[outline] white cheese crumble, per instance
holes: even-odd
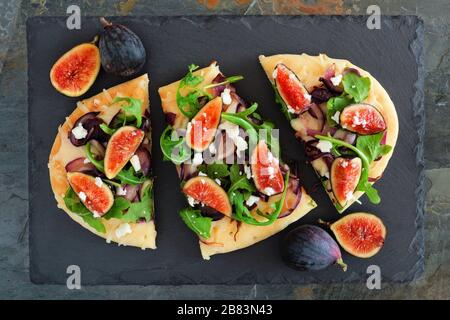
[[[274,189],[270,187],[266,187],[263,191],[266,195],[270,196],[274,194],[275,193]]]
[[[137,155],[133,155],[130,160],[131,164],[132,165],[134,170],[136,171],[134,172],[137,172],[141,170],[141,166],[140,164],[139,157]]]
[[[348,166],[348,162],[347,161],[343,161],[341,164],[342,169],[343,168],[346,168]]]
[[[248,149],[248,145],[244,138],[240,136],[239,135],[239,126],[231,123],[227,121],[221,123],[218,128],[221,130],[225,130],[225,131],[227,135],[233,142],[236,147],[238,152],[243,151]]]
[[[337,123],[339,124],[340,122],[340,112],[338,111],[330,118],[333,120]]]
[[[80,139],[84,139],[87,135],[88,134],[87,130],[83,127],[81,123],[79,123],[77,127],[73,128],[72,131],[71,131],[75,138],[79,140]]]
[[[220,179],[216,178],[215,181],[220,187],[221,183]]]
[[[234,140],[238,153],[239,151],[243,151],[247,149],[248,149],[248,145],[244,138],[240,137],[242,136],[237,136]]]
[[[307,101],[311,101],[311,95],[308,93],[304,93],[304,97]]]
[[[272,74],[272,76],[275,80],[277,77],[277,68],[275,68]]]
[[[123,196],[125,196],[127,193],[126,189],[125,189],[121,186],[120,186],[116,188],[116,195]]]
[[[199,202],[197,201],[193,198],[191,196],[187,196],[187,199],[190,206],[193,207]]]
[[[87,158],[85,158],[83,162],[85,164],[91,163],[91,161]]]
[[[95,179],[95,185],[99,187],[101,187],[103,184],[103,182],[101,178],[97,177]]]
[[[214,143],[211,143],[208,148],[210,153],[214,155],[217,152],[216,147]]]
[[[194,166],[198,166],[202,164],[203,162],[203,158],[202,153],[198,152],[197,151],[194,155],[192,162],[193,167]]]
[[[96,218],[100,218],[101,216],[98,212],[94,210],[93,213],[93,217]]]
[[[198,175],[199,176],[206,176],[208,175],[200,171]]]
[[[287,105],[287,109],[289,113],[291,113],[295,114],[296,113],[295,109],[294,109],[289,105]]]
[[[341,82],[342,80],[342,76],[343,78],[342,74],[339,74],[335,76],[330,78],[330,80],[334,86],[338,86]]]
[[[232,99],[230,93],[230,89],[226,88],[225,88],[223,92],[221,94],[222,102],[226,105],[230,105],[232,103]]]
[[[132,231],[131,227],[129,223],[121,223],[118,228],[115,230],[115,234],[117,238],[121,238],[126,235],[132,233]]]
[[[250,179],[252,176],[252,174],[250,166],[246,165],[244,165],[244,171],[247,177],[247,179]]]
[[[84,202],[85,202],[87,197],[85,193],[81,191],[78,195],[81,201]]]
[[[321,140],[317,143],[316,148],[318,148],[321,152],[325,153],[329,153],[331,151],[332,147],[332,143],[328,141],[322,140]]]
[[[248,199],[246,201],[246,205],[250,207],[256,203],[259,202],[260,198],[256,196],[252,195],[250,195]]]
[[[350,191],[346,194],[345,199],[347,201],[348,201],[352,199],[353,197],[353,193],[354,192]]]

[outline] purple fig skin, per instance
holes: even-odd
[[[102,131],[99,125],[104,123],[104,121],[96,116],[100,113],[98,112],[89,112],[80,117],[75,123],[73,128],[76,128],[80,123],[87,132],[86,138],[80,139],[76,139],[71,130],[69,133],[69,138],[72,144],[77,147],[85,145],[89,141],[93,139],[103,142],[108,140],[108,135]]]
[[[345,272],[348,266],[343,262],[341,252],[337,243],[326,231],[319,227],[312,225],[304,225],[290,231],[284,240],[282,250],[282,258],[288,266],[294,269],[302,271],[317,270],[322,270],[333,264],[339,264]]]

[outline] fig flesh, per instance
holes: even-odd
[[[340,124],[344,129],[363,135],[369,135],[378,133],[384,131],[386,128],[386,123],[380,111],[373,106],[369,104],[363,103],[346,106],[342,111],[339,118]]]
[[[331,185],[334,196],[339,205],[343,207],[351,200],[353,199],[353,194],[358,184],[359,180],[361,176],[362,166],[362,162],[360,158],[356,157],[351,159],[340,157],[334,160],[331,166],[331,170],[330,175]]]
[[[330,226],[331,229],[335,235],[338,242],[345,251],[357,257],[364,258],[368,258],[374,256],[383,246],[386,235],[386,229],[381,219],[372,214],[366,213],[352,213],[341,218]]]
[[[278,64],[274,71],[274,79],[276,87],[281,97],[287,106],[289,112],[292,112],[297,114],[307,110],[311,102],[311,97],[305,87],[301,82],[293,71],[283,64]]]
[[[282,192],[284,188],[284,179],[279,164],[279,160],[275,158],[268,148],[267,144],[264,140],[260,140],[255,148],[254,148],[251,159],[251,171],[255,185],[258,191],[268,196],[271,196]]]
[[[52,67],[50,73],[50,79],[53,86],[57,91],[67,96],[74,97],[82,96],[93,84],[99,72],[100,66],[100,55],[98,47],[91,43],[83,43],[71,49],[58,59]]]

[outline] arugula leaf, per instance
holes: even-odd
[[[109,219],[114,218],[119,219],[125,222],[132,222],[134,223],[143,218],[147,221],[150,221],[153,213],[153,190],[150,186],[145,192],[140,202],[131,202],[123,197],[119,197],[115,198],[114,203],[110,210],[102,217],[109,220]]]
[[[327,105],[327,121],[330,126],[336,126],[338,123],[333,119],[331,118],[334,116],[336,112],[341,112],[345,107],[349,105],[353,102],[352,98],[346,95],[340,95],[342,96],[333,97],[328,100]]]
[[[373,135],[362,135],[358,136],[356,143],[356,147],[363,152],[369,160],[371,162],[375,161],[378,158],[388,153],[392,150],[392,147],[388,145],[381,145],[381,141],[385,132],[381,132]]]
[[[200,108],[198,98],[207,95],[200,89],[196,89],[194,88],[204,80],[203,76],[195,75],[192,73],[199,68],[197,65],[191,64],[188,68],[188,72],[185,77],[181,79],[179,85],[177,89],[176,97],[176,101],[179,109],[181,113],[190,119],[193,118]],[[186,96],[182,96],[180,90],[186,87],[193,88],[193,91],[189,92]]]
[[[83,221],[92,227],[97,231],[101,233],[106,233],[106,229],[102,222],[100,218],[94,218],[93,214],[88,210],[80,200],[77,195],[71,187],[69,187],[64,197],[64,201],[66,206],[70,211],[75,213],[79,216],[82,217]]]
[[[240,189],[241,190],[245,190],[251,193],[255,191],[256,190],[254,186],[247,177],[245,173],[241,175],[239,165],[237,164],[233,164],[230,168],[230,175],[231,185],[228,191],[229,196],[230,198],[234,196],[233,192]]]
[[[212,218],[208,217],[202,217],[200,210],[196,210],[192,208],[185,208],[180,210],[179,214],[184,222],[190,229],[203,238],[209,238],[210,234],[211,224]]]
[[[224,163],[211,163],[213,164],[208,164],[206,167],[206,173],[209,177],[213,179],[226,177],[230,175],[230,172],[228,168],[228,165]]]
[[[171,127],[167,126],[163,132],[160,138],[160,147],[164,156],[164,160],[169,160],[178,165],[191,158],[191,150],[185,143],[185,138],[177,135],[175,130]]]
[[[371,85],[369,77],[362,77],[353,72],[347,72],[343,77],[342,82],[344,87],[344,91],[352,97],[356,103],[358,103],[366,99],[369,93],[370,89],[370,85]]]
[[[112,129],[107,125],[105,123],[101,123],[99,127],[100,127],[102,131],[109,135],[113,135],[116,131],[116,129]]]
[[[232,76],[225,78],[225,80],[221,82],[217,83],[212,83],[203,87],[204,91],[206,89],[214,88],[215,87],[224,85],[233,83],[241,80],[245,78],[241,75],[235,75],[237,76]]]
[[[136,127],[141,127],[142,121],[142,102],[141,100],[129,97],[116,97],[113,101],[113,103],[121,102],[124,101],[128,103],[128,105],[124,105],[122,106],[122,110],[124,111],[126,116],[133,116],[136,120]]]

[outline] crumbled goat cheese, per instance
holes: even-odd
[[[136,171],[134,172],[137,172],[141,170],[141,166],[140,164],[139,157],[137,155],[133,155],[130,160],[131,164],[132,165],[134,170]]]
[[[190,206],[193,207],[197,204],[198,204],[198,201],[197,201],[193,198],[191,196],[187,196],[187,199]]]
[[[342,79],[342,74],[339,74],[335,76],[330,78],[330,80],[334,86],[338,86],[341,83]]]
[[[198,166],[202,164],[203,162],[203,158],[202,153],[198,152],[197,151],[194,155],[192,162],[193,167],[194,166]]]
[[[244,151],[244,150],[248,149],[248,145],[244,138],[240,137],[242,136],[237,136],[234,141],[238,152],[240,151]]]
[[[338,111],[330,118],[333,120],[337,123],[339,124],[340,120],[340,112]]]
[[[270,196],[274,194],[275,193],[274,189],[270,187],[267,187],[263,190],[266,195]]]
[[[321,140],[317,143],[316,148],[318,148],[321,152],[325,153],[329,153],[331,151],[332,147],[332,143],[328,141],[322,140]]]
[[[103,182],[101,178],[97,177],[95,179],[95,185],[99,187],[101,187],[103,184]]]
[[[91,161],[87,158],[85,158],[83,162],[85,164],[91,163]]]
[[[246,205],[250,207],[254,205],[255,203],[259,202],[260,198],[256,196],[252,195],[250,195],[250,196],[246,201]]]
[[[346,194],[345,198],[347,202],[348,201],[352,199],[353,197],[353,193],[354,192],[350,191]]]
[[[75,138],[79,140],[80,139],[84,139],[87,135],[88,134],[87,130],[83,127],[81,123],[79,123],[77,127],[73,128],[72,131],[71,131]]]
[[[216,151],[217,153],[216,147],[214,143],[212,143],[208,146],[210,147],[208,148],[210,153],[212,154],[216,154]]]
[[[244,172],[245,172],[248,179],[250,179],[252,176],[252,174],[250,166],[246,165],[244,165]]]
[[[200,171],[198,175],[199,176],[206,176],[208,175]]]
[[[116,195],[123,196],[125,196],[127,194],[127,190],[125,189],[121,186],[120,186],[116,188]]]
[[[272,74],[272,76],[275,80],[277,77],[277,68],[275,68]]]
[[[115,230],[115,234],[117,238],[121,238],[126,235],[132,233],[132,231],[131,227],[129,223],[121,223],[118,228]]]
[[[289,113],[294,113],[292,114],[296,113],[295,109],[294,109],[289,105],[287,105],[287,109]]]
[[[216,178],[215,181],[220,187],[221,183],[220,179]]]
[[[93,217],[96,218],[100,218],[101,216],[98,212],[94,210],[93,213]]]
[[[348,162],[344,160],[341,164],[342,169],[343,168],[346,168],[348,166]]]
[[[86,195],[85,193],[81,191],[78,195],[80,199],[82,202],[86,201],[87,196]]]
[[[226,88],[225,88],[223,92],[221,94],[222,102],[226,105],[230,105],[232,103],[232,99],[230,93],[230,89]]]
[[[308,93],[304,93],[304,97],[307,101],[311,101],[311,95]]]

